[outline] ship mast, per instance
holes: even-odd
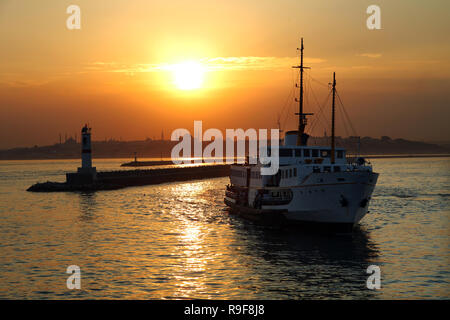
[[[336,88],[335,71],[333,74],[332,93],[332,123],[331,132],[332,130],[331,137],[331,164],[335,164],[335,98]]]
[[[300,73],[299,100],[295,99],[299,102],[299,112],[295,114],[298,115],[299,119],[297,139],[297,146],[307,145],[307,140],[309,136],[305,133],[305,129],[307,122],[306,115],[312,115],[312,113],[304,113],[303,110],[303,73],[304,69],[309,69],[309,67],[303,66],[303,52],[304,48],[303,43],[303,38],[301,38],[301,47],[296,50],[300,50],[300,66],[293,66],[293,68],[298,68]]]

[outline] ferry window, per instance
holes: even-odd
[[[329,166],[325,166],[324,168],[324,172],[331,172],[331,167]]]
[[[312,149],[312,157],[318,157],[318,150],[316,149]]]
[[[343,151],[342,150],[338,150],[337,153],[337,158],[343,158]]]
[[[295,157],[301,157],[301,149],[295,149]]]
[[[334,172],[340,172],[341,170],[339,169],[342,169],[338,166],[334,166]]]
[[[289,169],[289,177],[292,177],[292,169]]]
[[[316,173],[320,172],[320,167],[313,167],[313,172]]]
[[[303,149],[303,156],[306,157],[310,157],[310,149]]]
[[[331,151],[329,150],[321,150],[321,157],[327,158],[325,157],[330,157],[331,153]]]
[[[297,168],[295,168],[293,169],[294,177],[298,176],[297,175]]]
[[[279,149],[279,156],[282,157],[292,157],[292,149]]]

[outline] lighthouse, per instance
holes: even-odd
[[[91,138],[91,129],[86,123],[81,132],[81,149],[82,166],[78,168],[78,174],[83,177],[79,177],[84,181],[88,181],[93,182],[96,178],[96,168],[92,166]]]
[[[78,167],[77,173],[66,173],[66,179],[67,183],[74,185],[93,184],[97,178],[96,167],[92,167],[91,137],[91,128],[89,128],[87,124],[81,129],[81,167]]]
[[[82,128],[81,133],[82,141],[81,139],[82,147],[82,169],[88,171],[93,168],[92,167],[92,163],[91,142],[91,128],[89,128],[86,123],[86,125]]]

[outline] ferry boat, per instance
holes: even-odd
[[[270,223],[275,222],[313,226],[329,230],[348,232],[365,216],[378,178],[378,173],[374,172],[370,163],[361,157],[347,158],[345,149],[335,147],[335,106],[336,86],[335,73],[333,74],[332,91],[332,107],[331,144],[327,146],[311,146],[307,144],[309,136],[305,131],[308,116],[313,113],[303,113],[303,72],[307,67],[303,67],[303,38],[301,44],[300,65],[293,68],[299,68],[300,78],[299,121],[298,130],[285,132],[284,143],[279,146],[279,171],[274,175],[261,175],[260,170],[263,164],[232,164],[230,172],[230,183],[227,187],[224,201],[231,211],[248,218]]]

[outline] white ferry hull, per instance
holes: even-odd
[[[294,195],[293,199],[289,205],[285,206],[286,211],[284,215],[288,221],[299,221],[323,223],[340,223],[357,224],[366,214],[368,210],[369,201],[373,192],[378,175],[375,173],[367,173],[367,181],[370,175],[372,183],[364,182],[355,182],[305,186],[292,189]],[[269,206],[263,206],[262,209],[274,209]]]
[[[349,231],[355,225],[366,215],[371,197],[377,181],[378,173],[368,172],[357,172],[353,173],[333,173],[317,174],[309,180],[319,181],[323,180],[324,183],[308,183],[308,180],[302,185],[293,187],[281,188],[277,188],[277,190],[289,189],[293,192],[293,197],[289,204],[283,205],[263,205],[259,208],[254,208],[250,206],[241,205],[237,205],[234,199],[226,197],[225,202],[233,211],[242,215],[258,220],[258,217],[266,221],[272,221],[277,220],[293,224],[317,225],[322,229],[329,229],[327,227],[334,229]],[[338,183],[325,183],[330,180],[334,181],[345,176],[346,181]]]

